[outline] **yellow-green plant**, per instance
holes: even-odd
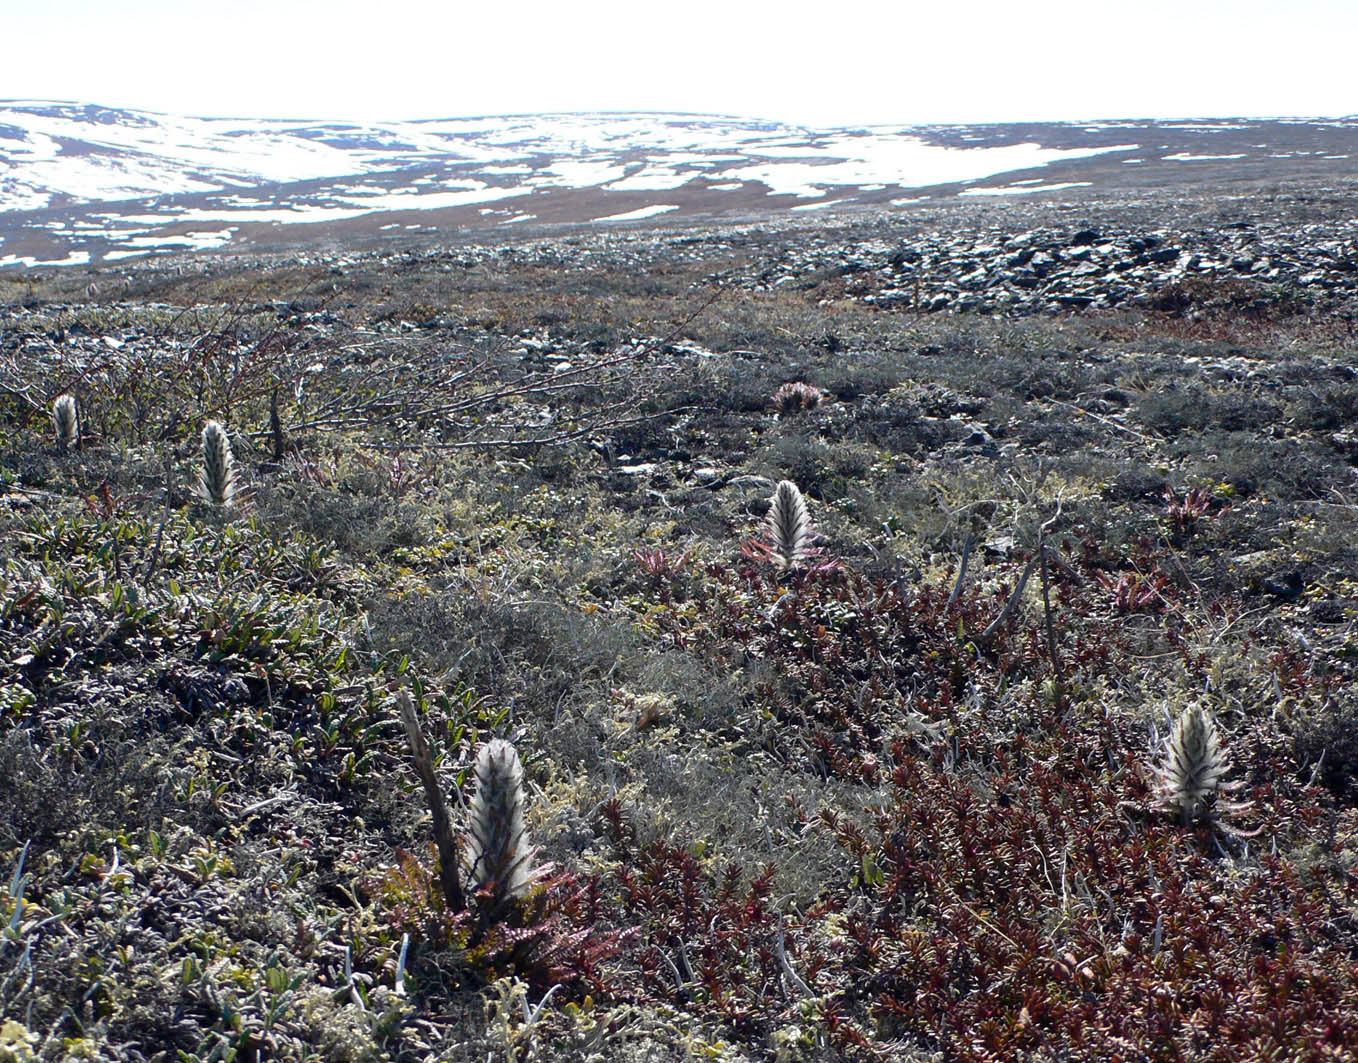
[[[0,1024],[0,1063],[36,1063],[37,1057],[35,1049],[40,1037],[21,1024],[12,1020],[7,1020]]]

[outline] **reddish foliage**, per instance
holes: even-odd
[[[712,565],[692,589],[693,610],[655,613],[681,644],[725,667],[771,664],[753,694],[778,723],[776,752],[790,765],[874,786],[882,797],[865,811],[794,813],[807,830],[823,832],[844,852],[843,874],[802,914],[772,910],[772,868],[748,878],[737,867],[700,859],[678,839],[638,844],[615,808],[608,812],[622,890],[607,919],[639,930],[625,958],[641,972],[640,993],[699,1014],[721,1016],[749,1043],[763,1045],[772,1027],[815,1013],[828,1049],[843,1059],[890,1059],[909,1046],[957,1060],[1142,1060],[1353,1059],[1358,1035],[1358,876],[1339,858],[1342,831],[1322,824],[1320,792],[1303,784],[1275,746],[1238,735],[1235,775],[1250,788],[1249,836],[1208,825],[1192,832],[1154,810],[1144,730],[1084,699],[1065,717],[1035,679],[1052,675],[1037,618],[1018,611],[983,640],[980,636],[1003,610],[1012,588],[981,592],[868,578],[846,567],[776,576],[759,564]],[[1183,634],[1188,600],[1147,554],[1131,562],[1149,576],[1105,573],[1110,562],[1087,555],[1083,571],[1054,569],[1053,601],[1065,685],[1076,691],[1136,666],[1122,643],[1121,616],[1133,611],[1160,615],[1162,644],[1179,652],[1188,675],[1206,676],[1210,663]],[[1283,690],[1302,690],[1317,681],[1309,656],[1287,646],[1272,659]],[[1219,625],[1244,611],[1238,596],[1194,603]],[[1189,493],[1177,526],[1185,532],[1211,512],[1205,493]],[[1318,854],[1307,870],[1283,855],[1309,843]],[[899,736],[906,710],[927,723],[908,740]],[[777,958],[780,941],[793,974]]]
[[[706,581],[692,593],[699,608],[686,614],[662,614],[660,620],[671,625],[676,642],[712,656],[724,665],[738,666],[754,658],[777,664],[755,691],[762,703],[773,707],[776,719],[804,737],[805,743],[788,743],[788,748],[813,749],[814,769],[872,781],[885,738],[899,725],[906,690],[913,710],[929,721],[954,721],[960,701],[1018,676],[1045,673],[1050,668],[1038,628],[1012,620],[999,626],[984,643],[977,640],[1002,611],[1012,587],[1001,588],[997,593],[965,592],[951,606],[946,588],[926,586],[913,590],[899,581],[867,578],[841,565],[820,565],[779,578],[761,566],[711,566]],[[1076,670],[1100,668],[1115,642],[1110,638],[1078,645],[1065,664]],[[1023,711],[1045,712],[1034,704]]]
[[[1178,498],[1170,487],[1166,487],[1163,496],[1165,503],[1165,517],[1177,537],[1186,538],[1194,534],[1204,520],[1219,515],[1220,509],[1215,514],[1212,509],[1212,497],[1208,491],[1203,488],[1194,488],[1189,490],[1182,499]]]
[[[663,583],[671,581],[680,574],[690,557],[687,551],[671,558],[662,548],[640,548],[632,552],[632,557],[640,570],[658,582]]]
[[[953,1060],[1013,1059],[1036,1054],[1072,1059],[1342,1059],[1358,1039],[1358,931],[1353,915],[1358,877],[1336,870],[1304,876],[1286,860],[1266,855],[1231,863],[1211,858],[1207,837],[1185,833],[1167,819],[1148,818],[1143,773],[1104,741],[1058,732],[1040,748],[1020,739],[997,753],[996,770],[983,783],[951,768],[940,754],[926,759],[900,749],[887,800],[866,833],[832,815],[824,818],[856,870],[845,890],[813,914],[842,913],[843,985],[872,987],[866,1010],[885,1034],[935,1046]],[[1299,826],[1309,813],[1275,795]]]
[[[744,1035],[756,1039],[769,1031],[771,1020],[786,1006],[774,944],[779,920],[771,905],[773,866],[766,866],[749,880],[737,864],[714,867],[698,859],[690,849],[661,839],[640,845],[615,802],[603,809],[618,863],[614,878],[620,889],[614,918],[639,930],[631,951],[645,995],[722,1018]]]
[[[905,1044],[967,1062],[1031,1058],[1158,1060],[1353,1059],[1348,1046],[1358,1042],[1358,876],[1336,865],[1304,873],[1277,855],[1248,856],[1240,843],[1185,831],[1150,811],[1144,768],[1124,753],[1127,736],[1106,725],[1096,738],[1058,729],[1038,744],[1020,737],[989,750],[990,764],[958,763],[945,743],[923,754],[897,742],[882,803],[863,825],[826,811],[814,827],[834,837],[845,854],[843,877],[805,915],[779,917],[772,904],[773,867],[748,876],[738,866],[701,858],[685,845],[662,839],[641,843],[615,803],[605,807],[606,831],[615,846],[616,870],[591,877],[594,894],[612,898],[595,912],[609,924],[636,927],[622,957],[640,997],[722,1020],[750,1044],[765,1044],[772,1029],[813,1007],[828,1045],[841,1059],[881,1059]],[[1272,792],[1269,830],[1311,825],[1310,794]],[[1223,841],[1237,851],[1231,860],[1214,855]]]
[[[1168,604],[1169,581],[1163,573],[1156,570],[1147,575],[1134,572],[1121,572],[1116,579],[1104,573],[1097,574],[1096,578],[1112,595],[1114,608],[1119,615],[1153,609],[1165,609]]]
[[[369,887],[386,909],[394,930],[409,933],[413,941],[434,946],[431,962],[458,964],[455,977],[475,985],[512,972],[543,993],[555,983],[581,993],[615,994],[622,988],[604,973],[604,963],[621,949],[627,934],[602,925],[603,898],[597,881],[561,871],[549,872],[530,896],[515,907],[509,919],[488,922],[479,918],[477,905],[456,913],[446,907],[435,868],[408,853],[398,852],[398,863]]]

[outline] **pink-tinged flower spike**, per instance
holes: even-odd
[[[76,400],[72,395],[64,394],[55,399],[52,414],[52,418],[58,443],[63,452],[78,442],[79,432]]]
[[[229,508],[237,495],[238,483],[233,453],[229,439],[223,426],[218,421],[208,421],[202,432],[202,448],[203,464],[199,482],[199,494],[208,501],[222,508]]]
[[[484,743],[478,754],[474,770],[476,790],[471,802],[463,852],[467,871],[477,889],[490,891],[491,911],[497,911],[511,899],[522,897],[543,872],[531,863],[536,852],[530,843],[523,816],[523,771],[519,757],[513,745],[501,738]]]
[[[1186,827],[1210,817],[1228,767],[1228,761],[1215,724],[1211,717],[1202,707],[1195,705],[1187,708],[1178,716],[1166,746],[1165,759],[1158,772],[1157,799],[1162,808],[1178,813]]]
[[[769,558],[780,568],[793,568],[815,555],[813,545],[816,536],[803,495],[793,482],[784,480],[778,483],[763,525],[763,532],[767,540],[765,545]]]

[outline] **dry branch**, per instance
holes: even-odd
[[[1030,559],[1021,576],[1019,582],[1009,600],[1001,611],[975,641],[979,644],[989,641],[1003,625],[1016,609],[1034,568],[1039,563],[1040,551]]]
[[[397,694],[398,704],[417,772],[422,782],[433,819],[433,828],[440,861],[440,880],[445,900],[450,910],[459,911],[465,909],[465,899],[459,877],[459,848],[452,829],[450,817],[434,767],[430,748],[419,725],[413,701],[404,689]]]

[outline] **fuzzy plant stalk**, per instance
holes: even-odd
[[[1210,816],[1229,764],[1216,725],[1211,717],[1201,706],[1193,705],[1185,709],[1176,720],[1166,747],[1165,759],[1158,772],[1158,801],[1161,806],[1178,814],[1185,826],[1190,826]]]
[[[53,406],[52,419],[58,444],[63,451],[78,443],[79,437],[78,413],[75,397],[69,394],[63,394],[56,399]]]
[[[218,421],[207,421],[202,433],[202,456],[203,462],[199,484],[200,494],[208,501],[222,508],[229,508],[237,496],[238,482],[233,453],[227,432]]]
[[[795,483],[784,479],[776,487],[762,530],[767,538],[768,554],[778,567],[784,569],[794,568],[814,555],[813,545],[815,533],[804,497]]]
[[[533,867],[534,851],[524,824],[523,771],[519,756],[513,745],[501,739],[494,739],[481,746],[474,768],[476,791],[470,803],[463,855],[470,879],[478,889],[488,891],[490,912],[498,912],[512,900],[523,896],[542,872]]]
[[[790,413],[805,409],[814,409],[821,405],[827,397],[826,393],[813,386],[801,381],[782,384],[772,397],[771,403],[780,413]]]

